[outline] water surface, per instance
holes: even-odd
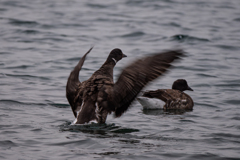
[[[0,5],[0,48],[0,84],[1,88],[0,97],[0,159],[7,159],[145,159],[205,159],[214,160],[239,159],[240,155],[240,98],[239,94],[240,88],[239,72],[240,68],[240,27],[240,1],[214,0],[209,1],[203,0],[157,0],[145,1],[141,0],[107,1],[101,2],[95,0],[91,1],[57,0],[59,1],[1,0]],[[190,112],[167,113],[160,110],[144,111],[139,103],[135,102],[129,110],[120,118],[114,119],[111,114],[104,125],[91,124],[79,126],[70,125],[74,118],[70,107],[65,97],[65,88],[68,75],[81,57],[93,44],[95,46],[85,62],[80,77],[81,81],[88,79],[94,71],[102,65],[110,51],[114,48],[121,48],[128,57],[117,64],[114,72],[116,81],[122,69],[132,61],[140,57],[167,49],[182,48],[189,54],[181,62],[174,64],[174,68],[169,73],[150,84],[144,89],[170,88],[174,80],[181,78],[186,79],[195,92],[187,92],[193,99],[195,103],[194,110]]]

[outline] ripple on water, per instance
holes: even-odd
[[[139,32],[133,32],[120,36],[123,37],[131,37],[129,38],[139,37],[145,35],[145,33],[141,31],[137,31]]]
[[[220,44],[218,45],[214,45],[215,47],[220,48],[225,50],[238,51],[240,50],[240,47],[238,46],[228,45],[224,44]]]
[[[22,75],[18,74],[20,75],[14,74],[6,74],[6,76],[12,77],[16,77],[26,79],[32,79],[30,80],[34,79],[49,80],[50,80],[50,78],[41,76],[36,76],[28,74],[30,75],[28,75],[20,74]]]
[[[19,146],[10,140],[3,140],[5,141],[0,141],[0,146],[1,150],[5,150],[10,149],[13,147],[15,147]]]
[[[6,67],[6,69],[25,69],[30,68],[35,66],[33,65],[18,65],[14,66]],[[10,75],[10,76],[14,76],[12,75]],[[8,76],[9,76],[9,75],[8,75]]]
[[[177,35],[172,36],[170,40],[174,41],[183,42],[187,42],[191,43],[198,42],[209,42],[210,40],[205,38],[201,38],[192,36],[186,35],[177,34]]]
[[[10,17],[9,21],[9,25],[10,24],[14,25],[19,26],[34,27],[38,25],[40,25],[35,21],[31,21],[16,19],[11,19]]]
[[[13,52],[0,52],[0,55],[6,55],[15,54]]]
[[[227,104],[238,105],[240,104],[240,100],[238,99],[229,99],[231,100],[227,100],[223,101]],[[237,98],[237,97],[236,96],[236,98]]]
[[[55,103],[51,101],[47,100],[46,99],[47,105],[48,105],[58,108],[69,108],[70,106],[71,105],[64,103],[66,104],[62,103]]]
[[[121,134],[128,133],[137,132],[140,130],[136,129],[128,128],[117,126],[113,123],[114,124],[98,124],[93,122],[90,124],[76,125],[72,125],[71,122],[66,122],[66,123],[60,126],[60,131],[65,131],[78,132],[91,133],[98,134],[115,133],[123,133]]]
[[[200,153],[197,154],[186,156],[186,159],[192,160],[193,159],[198,159],[213,160],[222,160],[220,159],[224,160],[224,158],[222,158],[222,157],[215,154],[212,154],[207,152],[203,154],[198,154]],[[232,160],[234,160],[233,158]]]
[[[6,100],[0,100],[0,104],[1,103],[8,105],[17,106],[15,105],[19,106],[17,105],[30,106],[36,105],[39,106],[46,106],[46,104],[42,103],[30,103],[18,101],[5,99]],[[15,108],[10,110],[14,110],[19,111],[19,109]],[[6,109],[8,109],[7,107]]]
[[[33,35],[42,34],[40,31],[32,29],[18,29],[17,28],[16,33],[20,33],[21,35],[21,33],[25,35]]]

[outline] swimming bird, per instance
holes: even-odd
[[[137,99],[143,107],[143,109],[157,109],[172,110],[183,109],[188,110],[192,110],[194,103],[191,97],[187,94],[182,91],[188,90],[193,91],[188,85],[186,80],[184,79],[179,79],[175,81],[172,86],[172,89],[160,89],[153,91],[149,91],[143,92],[143,95],[137,98]]]
[[[177,50],[167,51],[160,53],[155,54],[135,61],[131,64],[124,68],[115,84],[113,78],[113,68],[122,58],[127,57],[120,49],[116,48],[111,51],[104,64],[96,71],[92,75],[88,80],[81,82],[79,80],[79,73],[84,63],[85,59],[87,55],[92,49],[91,47],[88,52],[80,59],[78,63],[70,74],[67,82],[66,89],[66,96],[74,114],[75,118],[74,124],[83,124],[87,123],[91,121],[96,121],[99,123],[105,123],[108,114],[114,112],[115,117],[119,117],[126,111],[127,111],[131,104],[138,94],[147,83],[155,79],[164,73],[171,65],[170,63],[184,55],[184,52],[181,50]]]

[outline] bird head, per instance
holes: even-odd
[[[172,86],[172,89],[183,91],[188,90],[193,91],[193,89],[191,89],[188,85],[186,80],[184,79],[179,79],[175,81]]]

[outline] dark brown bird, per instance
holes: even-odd
[[[193,91],[188,85],[186,80],[182,79],[179,79],[175,81],[172,86],[172,89],[159,89],[154,91],[150,91],[144,92],[142,96],[137,98],[137,99],[144,108],[145,109],[157,109],[162,108],[165,110],[175,110],[179,109],[192,110],[194,103],[191,97],[187,94],[182,91],[188,90]]]
[[[184,54],[181,50],[168,51],[150,56],[137,60],[124,69],[120,75],[116,83],[114,83],[113,78],[113,69],[117,62],[123,58],[128,56],[124,55],[121,50],[117,48],[112,50],[104,64],[87,80],[83,82],[79,82],[79,73],[87,55],[92,49],[91,47],[90,50],[81,58],[79,62],[69,76],[66,88],[66,96],[72,109],[74,116],[76,117],[75,124],[83,124],[95,120],[99,123],[105,123],[108,114],[114,111],[115,117],[120,117],[129,107],[132,102],[136,97],[143,87],[149,82],[155,79],[164,73],[171,66],[170,63],[177,59]]]

